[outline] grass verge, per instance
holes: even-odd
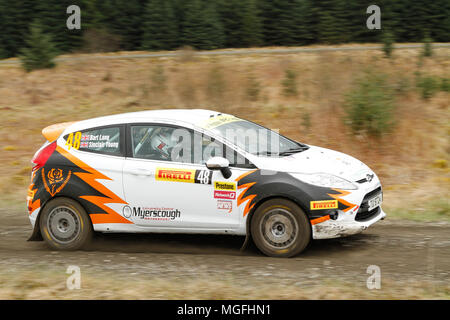
[[[365,282],[353,283],[332,278],[319,280],[315,284],[287,283],[264,281],[252,282],[229,278],[204,277],[196,279],[166,278],[134,275],[126,276],[107,272],[97,273],[82,272],[81,279],[81,289],[67,290],[66,282],[69,276],[64,270],[50,270],[42,266],[40,270],[31,268],[20,270],[0,270],[0,299],[138,299],[283,299],[450,299],[450,284],[434,284],[426,281],[416,282],[402,282],[383,278],[380,289],[367,289]]]

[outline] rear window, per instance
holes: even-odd
[[[119,125],[114,127],[106,127],[89,129],[68,134],[64,137],[68,149],[73,149],[90,152],[112,155],[123,155],[122,129]]]

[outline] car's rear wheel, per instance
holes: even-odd
[[[67,198],[56,198],[48,203],[44,208],[40,218],[40,228],[42,236],[48,245],[52,248],[62,250],[76,250],[87,246],[92,239],[93,231],[91,220],[82,206],[74,200]]]
[[[303,210],[291,201],[285,199],[277,198],[265,202],[257,208],[251,221],[251,231],[252,237],[258,249],[268,256],[277,257],[291,257],[296,255],[303,251],[309,244],[311,237],[311,226]]]

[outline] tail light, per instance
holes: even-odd
[[[31,162],[34,164],[32,171],[35,171],[44,166],[49,158],[53,153],[56,148],[56,141],[54,142],[49,144],[38,151],[33,158]]]

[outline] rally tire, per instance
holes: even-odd
[[[44,207],[39,220],[41,234],[46,243],[52,248],[58,250],[76,250],[88,247],[93,237],[93,229],[91,221],[88,215],[82,206],[77,202],[71,199],[62,197],[53,199]]]
[[[251,233],[253,241],[260,251],[268,256],[275,257],[292,257],[299,254],[307,247],[311,240],[311,226],[307,217],[303,210],[293,202],[282,198],[275,198],[267,201],[260,205],[255,211],[251,221]]]

